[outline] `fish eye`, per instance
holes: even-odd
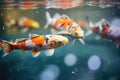
[[[75,31],[75,35],[78,35],[77,31],[76,33]]]
[[[59,41],[59,44],[62,44],[62,41]]]

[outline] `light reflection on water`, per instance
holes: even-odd
[[[65,9],[74,8],[78,6],[97,6],[103,8],[118,6],[120,5],[120,3],[116,1],[113,2],[108,0],[93,0],[89,1],[79,0],[43,0],[37,1],[39,0],[34,1],[20,0],[3,0],[5,1],[1,1],[0,4],[1,4],[0,6],[0,10],[8,9],[6,10],[17,9],[25,10],[32,9],[36,9],[40,6],[43,5],[46,9],[51,8],[58,8]]]

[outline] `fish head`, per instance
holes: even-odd
[[[84,32],[79,26],[76,26],[72,27],[72,29],[70,31],[72,37],[79,38],[83,38],[84,36]]]
[[[30,25],[32,28],[38,29],[40,26],[40,24],[38,22],[34,21],[32,21]]]
[[[53,35],[50,39],[49,37],[50,45],[53,47],[51,48],[55,48],[65,45],[67,42],[68,44],[68,40],[67,37],[66,37],[59,35]]]

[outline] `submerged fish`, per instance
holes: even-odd
[[[84,36],[84,32],[76,22],[71,19],[66,15],[65,14],[61,15],[57,13],[52,17],[54,18],[51,17],[49,12],[46,12],[47,25],[46,23],[45,28],[46,28],[50,25],[52,25],[54,29],[51,29],[52,33],[63,34],[61,35],[66,35],[71,36],[74,40],[76,38],[80,40],[80,42],[84,44],[84,41],[82,39]]]
[[[0,49],[2,49],[3,45],[2,41],[1,43],[0,41]]]
[[[18,27],[16,28],[19,28],[17,29],[22,28],[22,31],[25,32],[29,30],[31,28],[38,29],[40,26],[40,24],[34,20],[26,17],[22,17],[16,20],[14,19],[10,16],[8,16],[5,22],[6,26],[10,28]]]
[[[101,39],[103,37],[108,38],[115,41],[116,46],[118,49],[120,42],[120,28],[118,27],[112,26],[106,19],[102,19],[102,20],[94,24],[92,23],[93,22],[89,20],[89,17],[88,19],[89,25],[88,29],[89,29],[87,33],[85,35],[87,36],[93,33],[93,32],[99,34],[99,37],[98,35],[96,39]]]
[[[53,55],[54,51],[54,47],[55,48],[65,45],[67,42],[68,44],[68,39],[66,37],[59,35],[43,35],[31,34],[30,33],[29,38],[16,39],[15,43],[12,43],[7,41],[3,41],[4,55],[2,56],[5,56],[9,54],[12,50],[31,50],[33,51],[32,54],[35,58],[36,57],[40,54],[40,51],[45,50],[49,50],[49,55]]]

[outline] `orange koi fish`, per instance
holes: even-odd
[[[57,13],[53,16],[53,17],[52,19],[49,12],[46,12],[47,25],[46,23],[45,28],[46,28],[50,25],[52,25],[54,29],[51,29],[52,33],[55,33],[64,35],[68,35],[74,38],[78,38],[80,41],[80,42],[84,44],[84,41],[82,39],[84,36],[84,32],[76,22],[71,19],[66,15],[65,14],[61,15]]]
[[[39,28],[40,24],[39,26],[39,23],[31,19],[26,17],[21,17],[23,18],[20,18],[18,23],[19,23],[20,26],[23,26],[27,28],[27,27],[31,27],[36,29]]]
[[[53,55],[54,51],[54,48],[57,48],[66,44],[67,42],[68,44],[68,39],[66,37],[59,35],[43,35],[31,34],[30,33],[29,38],[16,39],[15,43],[7,42],[9,41],[3,41],[3,45],[4,53],[3,57],[9,54],[11,51],[16,50],[30,50],[34,51],[32,53],[33,57],[37,57],[40,53],[40,51],[45,50],[49,50],[49,53],[48,53],[50,56]]]
[[[38,29],[40,26],[40,24],[32,19],[25,17],[20,18],[16,20],[9,16],[8,16],[6,20],[6,23],[5,23],[7,27],[16,27],[21,28],[26,30],[23,31],[26,31],[30,28]]]

